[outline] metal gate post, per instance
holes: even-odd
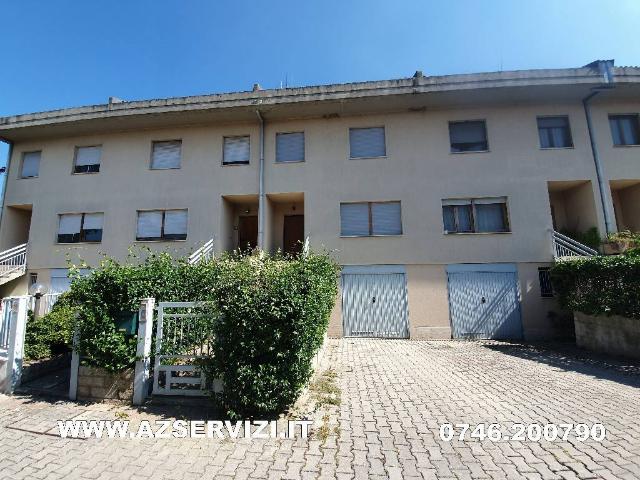
[[[153,325],[155,302],[155,298],[146,298],[141,301],[139,312],[138,341],[137,346],[134,380],[133,405],[141,405],[144,401],[147,395],[149,385],[150,373],[150,361]]]
[[[16,387],[20,385],[21,378],[24,349],[25,334],[30,296],[22,296],[11,299],[10,305],[12,318],[10,325],[9,341],[7,355],[5,393],[11,394]]]

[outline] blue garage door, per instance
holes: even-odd
[[[394,338],[408,338],[408,313],[406,281],[404,267],[386,266],[377,267],[345,267],[342,276],[342,301],[344,336],[351,336]]]
[[[509,339],[522,339],[522,329],[518,291],[517,272],[514,265],[452,265],[447,268],[451,324],[454,338]]]

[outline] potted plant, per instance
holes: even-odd
[[[632,248],[640,247],[640,234],[632,232],[629,230],[625,230],[614,233],[608,235],[606,240],[603,244],[603,250],[606,255],[610,255],[621,254]]]

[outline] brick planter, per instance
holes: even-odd
[[[80,366],[78,373],[78,386],[77,395],[78,399],[99,400],[118,400],[130,402],[132,400],[134,371],[130,369],[123,372],[113,373],[107,371],[101,368],[84,366]]]
[[[574,317],[576,344],[580,347],[609,354],[640,358],[640,320],[617,316],[591,316],[575,311]]]

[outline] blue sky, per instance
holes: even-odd
[[[555,68],[579,66],[598,58],[615,58],[617,65],[640,65],[640,51],[637,47],[640,21],[640,0],[498,0],[484,1],[462,0],[341,0],[256,1],[174,0],[112,0],[105,2],[78,0],[23,0],[2,2],[0,25],[3,43],[0,71],[0,116],[80,105],[104,103],[111,94],[128,100],[247,90],[257,81],[264,87],[294,86],[405,77],[420,69],[427,75],[534,68]]]

